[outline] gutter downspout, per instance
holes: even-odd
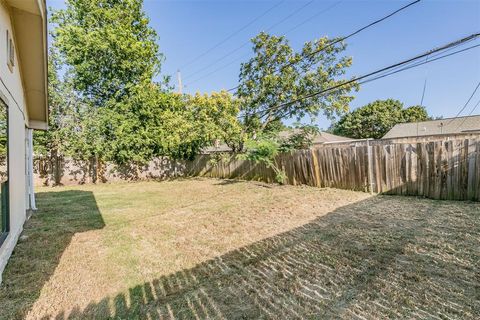
[[[30,209],[31,210],[37,210],[35,198],[35,196],[33,184],[33,129],[28,128],[27,131],[27,151],[26,149],[27,157],[27,186]]]

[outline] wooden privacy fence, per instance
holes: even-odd
[[[357,142],[348,144],[324,145],[314,149],[299,151],[278,156],[277,163],[285,172],[287,177],[287,184],[297,185],[302,184],[313,186],[368,191],[390,194],[423,196],[435,199],[468,200],[480,201],[480,138],[444,141],[399,143],[383,142],[381,140]],[[269,182],[275,181],[275,171],[262,164],[256,164],[246,160],[241,160],[233,156],[228,159],[215,163],[211,161],[213,155],[200,155],[195,161],[186,163],[186,175],[196,175],[220,178],[236,178]]]

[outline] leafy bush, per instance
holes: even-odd
[[[318,127],[314,125],[296,125],[296,127],[293,131],[293,133],[281,141],[280,152],[290,152],[296,150],[308,149],[312,146],[314,137],[319,133]]]
[[[276,161],[276,157],[280,152],[280,145],[275,138],[262,136],[254,140],[248,140],[245,145],[245,153],[238,155],[240,159],[248,160],[252,161],[256,163],[263,163],[268,167],[273,169],[276,175],[276,181],[281,184],[285,183],[286,177],[285,172],[279,168],[279,166]]]

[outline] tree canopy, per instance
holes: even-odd
[[[49,131],[34,131],[35,145],[34,143],[36,153],[46,157],[55,157],[59,154],[62,154],[68,151],[73,126],[77,119],[75,117],[75,109],[78,108],[77,101],[72,86],[70,74],[66,74],[61,78],[58,73],[61,66],[59,63],[58,54],[53,46],[49,51],[48,64],[48,85],[49,127]]]
[[[177,158],[190,158],[217,139],[228,142],[233,148],[242,144],[242,130],[237,117],[239,110],[239,101],[226,91],[207,95],[179,95],[169,91],[167,76],[160,82],[155,81],[160,71],[163,56],[159,51],[158,38],[142,8],[143,0],[68,0],[65,9],[54,12],[52,18],[55,27],[52,32],[55,54],[52,59],[50,94],[52,133],[37,135],[36,140],[39,149],[53,149],[83,160],[95,157],[121,164],[130,162],[143,163],[155,157],[165,155]],[[75,101],[74,120],[63,131],[65,97],[71,93]],[[58,136],[63,136],[67,145],[62,150],[52,144]],[[65,71],[70,77],[59,78],[58,71]]]
[[[74,89],[98,107],[102,106],[113,99],[119,101],[130,96],[136,90],[134,86],[150,82],[160,71],[160,60],[162,56],[157,43],[158,37],[154,29],[149,26],[149,20],[142,8],[143,0],[67,0],[66,8],[54,12],[51,20],[56,26],[52,33],[54,42],[66,64],[72,71]]]
[[[149,20],[143,11],[141,0],[68,0],[65,9],[55,11],[52,16],[52,22],[56,25],[52,32],[53,46],[58,50],[60,63],[71,76],[71,85],[81,106],[77,111],[77,122],[73,131],[76,139],[72,139],[71,153],[87,157],[97,156],[120,162],[149,160],[158,150],[152,142],[152,129],[150,125],[158,119],[158,105],[154,106],[160,90],[160,84],[154,83],[153,79],[160,70],[160,54],[155,30],[149,26]]]
[[[377,100],[348,113],[341,117],[339,121],[332,126],[331,131],[335,134],[352,138],[362,139],[363,138],[373,138],[377,139],[381,138],[395,125],[399,123],[409,122],[424,121],[430,118],[424,106],[412,106],[405,109],[402,102],[392,99],[386,100]]]
[[[306,116],[315,117],[322,113],[328,117],[348,110],[349,103],[354,97],[348,94],[358,86],[354,83],[348,84],[326,95],[320,95],[290,103],[309,94],[346,82],[345,76],[346,70],[352,65],[352,58],[341,55],[347,46],[341,42],[334,43],[337,39],[330,40],[325,37],[317,40],[306,42],[300,52],[295,52],[284,36],[275,36],[262,32],[252,39],[254,56],[248,61],[241,65],[237,95],[240,100],[245,125],[248,131],[257,131],[266,128],[271,122],[283,119],[295,118],[300,119]]]
[[[175,101],[163,104],[166,106],[162,111],[162,123],[158,126],[156,135],[158,143],[163,147],[162,154],[171,156],[177,158],[192,158],[197,154],[205,147],[210,145],[216,140],[224,141],[234,149],[241,143],[242,136],[241,133],[242,129],[237,117],[239,109],[238,100],[234,99],[233,96],[225,91],[210,94],[180,95],[174,94],[170,95]]]
[[[35,134],[36,152],[45,156],[62,155],[84,160],[95,158],[120,164],[132,163],[145,163],[158,156],[191,159],[203,149],[217,141],[223,141],[235,151],[253,150],[254,140],[261,144],[261,137],[273,137],[285,127],[282,121],[293,118],[299,119],[314,118],[322,114],[330,118],[346,111],[353,97],[350,92],[359,88],[354,82],[325,95],[320,95],[306,99],[299,99],[314,92],[344,83],[348,80],[345,75],[352,62],[351,58],[343,55],[346,45],[336,39],[321,38],[306,43],[298,53],[294,51],[285,37],[273,36],[263,32],[252,39],[254,57],[240,66],[240,85],[235,96],[225,91],[194,95],[172,93],[168,77],[160,77],[163,56],[158,45],[158,36],[142,8],[143,0],[66,0],[66,8],[52,12],[52,48],[50,53],[49,76],[50,132]],[[307,126],[289,139],[278,143],[280,152],[307,146],[309,139],[307,132],[314,132],[315,128]]]

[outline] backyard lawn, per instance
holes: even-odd
[[[51,188],[38,188],[37,204],[40,209],[28,222],[4,274],[0,292],[0,318],[55,319],[203,319],[268,318],[272,319],[319,318],[369,319],[376,318],[480,319],[480,203],[439,201],[396,196],[371,196],[365,193],[331,189],[271,185],[225,180],[187,179],[164,182],[147,182]]]

